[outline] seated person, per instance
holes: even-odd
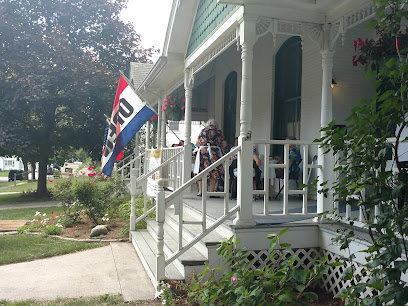
[[[289,177],[292,178],[296,178],[298,177],[300,173],[300,169],[299,164],[302,157],[300,151],[295,145],[291,144],[289,146]],[[278,168],[277,170],[276,168],[276,177],[282,179],[283,177],[283,170],[282,168]],[[276,159],[278,163],[282,163],[282,159],[278,156],[275,156],[274,159]],[[296,138],[294,137],[288,137],[285,139],[290,140],[296,140]]]
[[[262,172],[260,168],[262,162],[261,161],[258,155],[255,147],[254,146],[253,153],[253,164],[254,174],[253,179],[254,177],[253,189],[257,189],[260,186],[261,182],[261,176]],[[239,154],[235,153],[231,158],[231,164],[229,170],[232,185],[233,185],[231,189],[232,194],[232,198],[236,198],[236,188],[235,186],[236,182],[233,178],[237,177],[237,155]],[[234,146],[230,149],[230,151],[234,149],[238,146],[238,137],[236,137]]]
[[[258,155],[255,147],[254,146],[253,153],[253,167],[254,171],[253,178],[253,189],[257,189],[260,188],[261,182],[261,176],[262,172],[260,168],[258,167],[260,167],[262,163]]]

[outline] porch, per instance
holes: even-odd
[[[229,158],[235,151],[230,152],[214,164],[186,182],[182,181],[185,147],[161,149],[160,165],[150,166],[154,150],[149,150],[133,159],[129,159],[118,171],[123,174],[129,173],[132,198],[131,231],[130,239],[135,247],[154,286],[159,287],[159,282],[167,277],[176,280],[187,280],[193,271],[199,274],[204,269],[206,261],[212,269],[223,265],[223,259],[217,255],[216,250],[220,242],[234,236],[234,240],[240,239],[240,246],[251,252],[249,260],[256,258],[255,266],[266,264],[269,245],[268,234],[275,233],[289,227],[290,231],[284,236],[284,241],[292,245],[294,252],[298,253],[305,267],[310,267],[313,260],[318,259],[324,254],[330,254],[330,260],[336,261],[341,254],[336,246],[332,245],[331,239],[336,236],[336,225],[327,224],[319,217],[317,212],[323,212],[318,207],[317,192],[309,190],[306,184],[299,189],[289,181],[287,160],[281,165],[271,164],[271,168],[282,167],[285,174],[280,182],[276,179],[272,193],[269,192],[269,171],[264,170],[263,188],[259,190],[252,190],[252,184],[244,191],[251,194],[249,203],[230,198],[228,175],[224,183],[224,191],[210,193],[206,191],[206,180],[203,180],[203,197],[197,197],[197,180],[206,176],[211,169],[222,163],[228,174]],[[309,147],[318,145],[301,141],[297,141],[305,157],[302,165],[303,173],[301,182],[309,182],[311,170],[316,171],[321,168],[313,158],[308,158]],[[359,212],[349,207],[337,207],[331,202],[330,212],[335,211],[341,217],[359,217]],[[143,216],[135,216],[134,202],[136,195],[142,190],[145,200],[145,207]],[[329,275],[324,283],[326,290],[335,294],[344,286]],[[156,211],[156,219],[147,219],[147,230],[135,231],[135,224],[149,215],[152,211]],[[240,212],[245,209],[250,209],[253,224],[239,224]],[[265,154],[269,149],[268,144],[279,144],[288,149],[289,141],[256,141],[264,144]],[[149,209],[146,204],[149,198],[154,199],[155,205]],[[279,184],[283,184],[282,193],[276,197]],[[147,182],[153,177],[159,178],[152,184]],[[358,258],[355,264],[364,262],[364,258]],[[332,269],[331,273],[338,273],[341,268]],[[360,249],[357,244],[353,251]],[[237,152],[242,148],[236,147]]]

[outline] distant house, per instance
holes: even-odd
[[[23,161],[20,159],[22,158],[14,157],[0,157],[0,171],[19,170],[23,170],[24,168]]]

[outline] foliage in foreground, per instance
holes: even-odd
[[[295,264],[298,256],[292,253],[290,244],[280,242],[280,237],[290,229],[284,229],[280,233],[267,235],[270,240],[269,255],[267,266],[254,269],[250,267],[257,260],[247,261],[249,252],[238,249],[233,241],[233,237],[222,243],[217,250],[217,254],[225,258],[226,262],[223,268],[210,269],[207,265],[201,276],[193,276],[190,285],[184,285],[170,280],[163,284],[162,298],[166,301],[166,305],[172,305],[179,299],[189,296],[191,302],[203,305],[293,305],[305,304],[305,299],[317,300],[318,296],[311,289],[318,279],[328,271],[329,266],[336,266],[340,263],[326,264],[327,258],[326,256],[319,260],[315,260],[312,269],[304,269]],[[224,274],[218,281],[220,273]]]
[[[127,201],[119,206],[119,217],[121,221],[127,222],[122,229],[122,235],[126,237],[129,233],[129,226],[131,210],[131,201]],[[135,200],[135,215],[136,219],[144,213],[144,200],[143,195],[139,195]],[[136,229],[146,229],[148,225],[145,218],[136,224]],[[147,210],[155,205],[154,201],[150,200],[147,200]],[[155,210],[148,216],[151,218],[155,218],[156,216]]]
[[[0,236],[0,265],[22,262],[27,261],[71,253],[83,250],[90,249],[102,246],[102,244],[96,243],[92,243],[76,242],[64,240],[58,238],[39,236],[35,235],[22,234],[18,235],[8,235]]]
[[[338,156],[336,161],[340,179],[333,185],[339,200],[348,205],[354,205],[360,208],[364,219],[364,225],[368,235],[368,247],[361,246],[360,250],[367,262],[358,273],[352,262],[356,257],[349,248],[359,233],[348,227],[339,231],[340,236],[335,240],[343,251],[349,249],[350,256],[344,260],[349,268],[345,271],[343,279],[352,283],[340,296],[345,298],[346,305],[406,305],[408,301],[408,286],[400,277],[408,272],[408,240],[408,207],[407,203],[408,181],[408,169],[398,157],[402,141],[406,140],[402,133],[407,127],[407,119],[408,101],[407,97],[408,75],[408,30],[407,26],[408,12],[405,7],[406,2],[397,0],[376,0],[376,14],[378,21],[374,20],[369,23],[369,27],[375,28],[379,37],[375,43],[359,38],[355,43],[355,48],[360,47],[364,60],[372,70],[367,73],[366,77],[374,77],[376,94],[370,99],[363,99],[357,106],[353,108],[346,127],[333,130],[334,122],[324,129],[326,135],[321,140],[326,148]],[[352,219],[348,221],[352,227],[356,221]],[[386,139],[396,136],[395,142]],[[390,164],[399,170],[392,171]]]

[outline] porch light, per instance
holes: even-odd
[[[333,89],[337,83],[335,82],[333,78],[332,77],[331,88]]]

